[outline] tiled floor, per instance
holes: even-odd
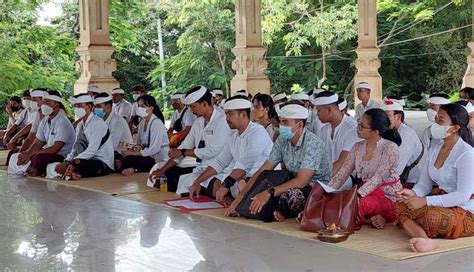
[[[196,215],[188,214],[109,196],[38,181],[8,176],[0,172],[0,271],[216,271],[457,271],[474,271],[474,250],[472,249],[396,262],[315,242],[301,240]]]

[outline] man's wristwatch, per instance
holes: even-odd
[[[270,192],[270,197],[273,198],[275,193],[275,189],[273,186],[271,187],[267,190],[268,192],[269,194]]]
[[[187,156],[185,155],[186,153],[186,149],[181,149],[180,151],[182,156]]]
[[[236,181],[233,177],[229,176],[224,179],[223,186],[228,189],[229,189],[234,185]]]

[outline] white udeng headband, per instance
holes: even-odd
[[[43,99],[45,99],[58,102],[61,103],[62,103],[62,101],[61,97],[60,97],[56,95],[52,95],[46,94],[47,95],[43,96]]]
[[[326,97],[320,97],[316,98],[312,101],[312,105],[313,104],[317,106],[318,105],[327,105],[335,103],[337,103],[337,102],[339,98],[337,94],[333,94],[333,95]]]
[[[215,95],[219,95],[223,96],[224,94],[222,90],[218,89],[212,91]]]
[[[474,105],[473,107],[472,103],[469,102],[466,106],[462,106],[467,110],[468,113],[474,112]]]
[[[400,103],[399,100],[390,99],[384,98],[382,107],[381,108],[386,111],[403,111],[403,107]]]
[[[279,117],[285,119],[307,119],[309,114],[308,109],[302,106],[294,104],[290,104],[282,107],[275,107],[276,110]]]
[[[93,103],[94,101],[90,95],[82,95],[78,97],[75,97],[77,98],[71,97],[68,101],[72,104],[87,103]]]
[[[313,88],[313,94],[318,94],[324,91],[326,91],[326,90],[319,88],[315,88],[317,87]]]
[[[361,83],[357,83],[355,87],[356,91],[358,89],[366,89],[371,90],[371,87],[369,83],[365,82],[359,82]]]
[[[233,99],[229,101],[226,101],[223,108],[225,110],[247,109],[249,109],[252,107],[252,103],[249,100],[245,99]]]
[[[185,95],[180,93],[178,94],[173,94],[171,97],[171,99],[180,99],[181,100],[184,96]]]
[[[290,98],[292,99],[290,100],[302,100],[307,101],[309,100],[309,96],[307,94],[303,93],[298,93],[296,94],[292,94]]]
[[[194,103],[200,99],[206,94],[207,90],[204,86],[200,86],[200,89],[184,97],[184,104],[189,105]]]
[[[338,105],[339,110],[341,110],[341,111],[345,109],[347,106],[348,105],[346,100],[345,99],[339,104]]]
[[[274,102],[280,100],[285,99],[287,97],[285,93],[278,93],[280,94],[276,94],[273,96],[273,100]]]
[[[30,93],[31,97],[43,97],[45,93],[43,91],[39,90],[35,90]]]
[[[436,104],[438,105],[442,105],[451,103],[452,102],[448,99],[443,97],[435,96],[433,97],[432,97],[428,99],[428,103]]]
[[[120,88],[117,88],[112,90],[112,94],[123,94],[126,92],[124,90]]]
[[[87,87],[87,92],[99,93],[101,92],[99,88],[97,87],[99,86],[93,85]]]
[[[96,105],[108,102],[112,100],[113,99],[109,96],[105,97],[101,97],[94,99],[94,105]]]

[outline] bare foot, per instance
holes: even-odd
[[[24,174],[25,176],[30,177],[35,177],[39,176],[38,170],[34,168],[29,167]]]
[[[130,176],[134,175],[135,171],[133,168],[126,168],[128,169],[124,169],[122,172],[123,175],[126,176]]]
[[[277,222],[282,222],[286,219],[281,212],[277,211],[276,210],[273,214]]]
[[[73,180],[80,180],[81,179],[81,175],[78,174],[73,172],[71,178]]]
[[[384,228],[386,224],[386,220],[380,215],[376,215],[370,218],[370,219],[372,226],[373,226],[378,229],[382,229]]]
[[[227,195],[228,196],[225,196],[222,202],[222,203],[225,207],[229,207],[232,203],[234,199],[231,197]]]
[[[437,249],[439,246],[439,241],[437,240],[432,239],[428,238],[413,238],[409,240],[411,249],[415,252],[419,253],[428,252]]]

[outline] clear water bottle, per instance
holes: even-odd
[[[160,191],[163,192],[168,192],[167,179],[166,175],[161,175],[159,180],[160,182]]]

